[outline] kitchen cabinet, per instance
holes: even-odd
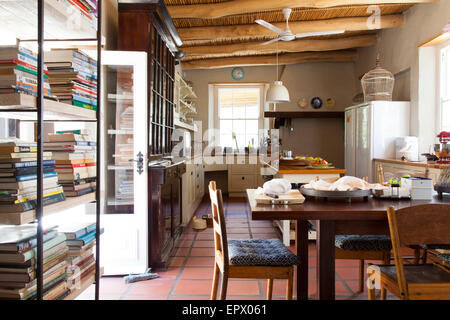
[[[204,164],[192,163],[194,161],[188,161],[186,165],[186,172],[181,176],[182,192],[182,225],[185,226],[189,223],[192,217],[202,200],[204,196],[205,192],[204,183],[205,185],[204,174]]]
[[[148,163],[148,192],[145,196],[148,203],[148,266],[157,269],[164,269],[169,255],[176,241],[180,234],[182,218],[181,213],[181,177],[185,171],[185,166],[183,161],[173,162],[170,158],[173,146],[172,135],[175,128],[174,123],[174,115],[176,106],[175,95],[175,54],[182,43],[179,37],[163,1],[155,0],[118,0],[118,49],[125,51],[138,51],[147,53],[147,66],[141,69],[146,72],[147,78],[146,85],[148,92],[141,99],[145,99],[149,109],[142,113],[136,112],[147,123],[139,133],[147,142],[146,149],[136,161],[144,164]],[[127,85],[132,88],[138,84],[131,81]]]

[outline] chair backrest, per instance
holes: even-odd
[[[224,268],[228,268],[228,247],[227,240],[225,219],[224,215],[222,194],[220,189],[216,189],[216,181],[210,181],[209,186],[209,193],[211,202],[213,222],[213,227],[215,247],[215,256],[217,261],[215,262],[220,262]]]
[[[403,247],[422,244],[450,244],[450,205],[442,204],[426,204],[397,210],[393,207],[389,207],[387,211],[388,218],[393,251],[399,285],[402,295],[408,300],[408,290],[401,255],[400,248]]]

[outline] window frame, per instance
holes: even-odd
[[[233,84],[215,84],[213,88],[214,102],[214,113],[215,145],[223,148],[220,141],[220,128],[219,107],[219,89],[226,88],[236,88],[240,89],[244,88],[253,89],[258,88],[260,97],[259,100],[259,107],[258,128],[258,140],[259,138],[259,131],[264,128],[264,122],[265,98],[265,83],[253,83],[237,84],[231,83]],[[245,118],[237,118],[231,120],[253,120]],[[257,147],[260,141],[255,141]],[[233,146],[233,152],[236,151],[234,144]]]
[[[437,126],[438,132],[444,131],[443,120],[443,106],[444,102],[450,102],[450,92],[448,93],[448,97],[444,97],[447,99],[443,99],[442,94],[442,90],[444,83],[444,77],[450,78],[450,75],[446,75],[447,69],[450,74],[450,66],[444,66],[442,56],[445,51],[448,56],[447,61],[450,64],[450,39],[437,46],[436,51],[436,76],[437,80],[436,91],[436,100],[438,108],[437,109],[437,118],[438,116]],[[450,128],[450,122],[449,125]]]

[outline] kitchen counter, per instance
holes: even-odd
[[[412,166],[426,168],[442,169],[446,168],[450,165],[448,164],[441,164],[422,162],[406,161],[394,159],[383,159],[375,158],[374,161],[396,164]]]
[[[333,168],[329,168],[313,169],[315,168],[307,169],[303,169],[301,168],[297,169],[293,169],[292,166],[288,167],[280,166],[279,171],[278,169],[278,174],[312,174],[316,175],[325,174],[334,174],[345,175],[346,171],[345,169]]]

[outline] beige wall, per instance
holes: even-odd
[[[283,84],[288,88],[290,94],[291,102],[277,105],[277,111],[301,111],[297,106],[297,101],[304,96],[309,102],[313,97],[318,96],[325,100],[330,97],[336,100],[336,110],[341,110],[350,105],[356,91],[354,77],[355,72],[353,63],[306,63],[308,64],[287,65],[282,77]],[[293,121],[294,131],[291,135],[287,129],[282,128],[280,137],[284,140],[282,149],[291,149],[296,152],[325,157],[338,165],[343,166],[344,152],[343,138],[344,134],[344,127],[341,120],[331,119],[298,119]],[[184,72],[184,77],[188,80],[192,81],[194,90],[198,96],[198,114],[195,120],[201,120],[204,132],[208,127],[208,84],[216,82],[240,82],[232,80],[231,73],[232,68],[223,68],[210,70],[190,70]],[[245,75],[243,82],[273,82],[276,77],[276,66],[263,66],[261,67],[244,67]],[[310,106],[306,111],[315,111]],[[324,106],[320,110],[327,111]],[[329,145],[334,146],[327,151]]]
[[[358,92],[362,91],[358,78],[363,74],[374,67],[377,53],[380,53],[382,67],[397,75],[393,98],[398,100],[411,99],[411,130],[410,134],[419,137],[419,152],[428,152],[429,147],[435,140],[435,117],[436,111],[435,102],[428,99],[423,85],[419,86],[419,77],[425,70],[419,68],[419,51],[418,46],[441,32],[442,28],[449,22],[450,12],[450,0],[442,0],[436,3],[416,5],[404,13],[404,25],[398,28],[382,30],[379,34],[376,46],[372,47],[359,49],[358,56],[355,66],[355,79]]]

